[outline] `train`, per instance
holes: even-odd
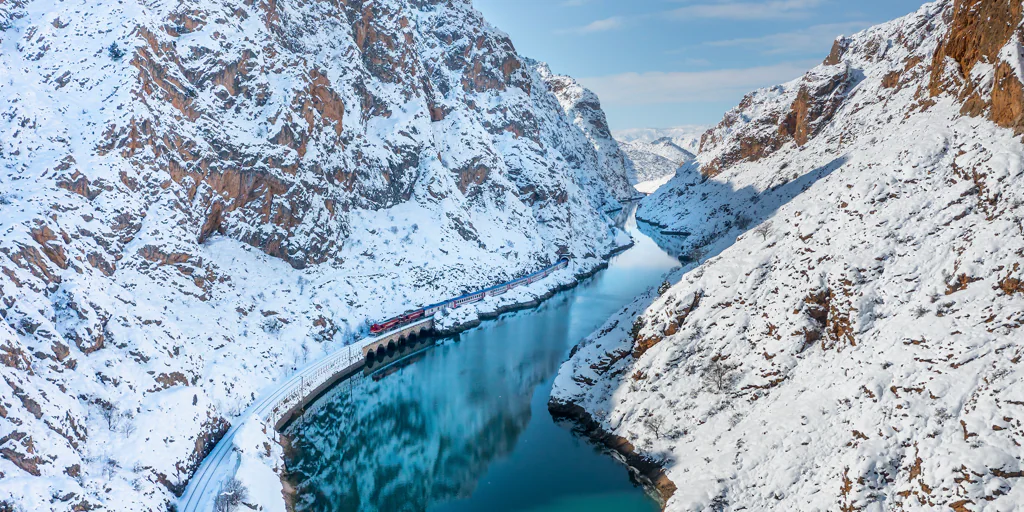
[[[556,263],[536,272],[520,278],[488,288],[447,300],[436,304],[432,304],[415,310],[409,311],[395,317],[372,324],[370,332],[375,335],[384,333],[425,318],[431,317],[445,309],[456,309],[462,306],[478,302],[489,296],[496,296],[501,295],[519,286],[531,284],[548,276],[553,272],[567,267],[570,259],[566,256],[562,256]]]

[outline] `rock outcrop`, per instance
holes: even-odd
[[[1012,129],[1019,134],[1024,132],[1024,97],[1021,66],[1024,29],[1021,25],[1024,9],[1019,1],[957,0],[950,11],[951,20],[947,33],[932,57],[930,91],[932,97],[947,94],[958,96],[964,102],[960,113],[973,116],[984,116],[1000,126]]]
[[[560,371],[552,396],[552,410],[581,409],[596,431],[625,438],[639,455],[660,462],[676,488],[667,510],[1010,510],[1024,500],[1022,442],[1024,295],[1019,293],[1024,265],[1024,151],[1017,114],[1024,105],[1019,92],[1021,2],[1017,0],[941,0],[906,17],[838,40],[825,62],[794,82],[752,93],[704,137],[697,163],[680,170],[674,179],[641,202],[638,215],[652,223],[650,229],[682,235],[684,268],[670,278],[676,286],[641,297],[581,344]]]
[[[242,2],[211,0],[159,3],[99,1],[83,7],[49,0],[27,0],[0,4],[0,278],[0,434],[0,501],[29,510],[165,510],[213,442],[259,391],[302,364],[365,333],[366,322],[532,271],[567,251],[583,271],[601,264],[598,256],[629,240],[604,213],[629,196],[626,169],[593,94],[567,95],[575,83],[518,54],[508,36],[488,24],[467,0],[354,0],[333,4],[293,0]]]

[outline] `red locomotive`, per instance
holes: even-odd
[[[423,317],[425,309],[420,309],[418,310],[412,311],[385,321],[381,323],[373,324],[370,329],[371,333],[376,334],[388,331],[398,326],[413,322]]]

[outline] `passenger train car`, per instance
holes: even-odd
[[[501,295],[516,287],[533,283],[548,276],[553,272],[567,267],[570,258],[563,256],[554,264],[542,270],[514,280],[435,304],[429,305],[380,322],[372,325],[370,330],[372,334],[380,334],[427,317],[431,317],[445,309],[455,309],[462,306],[478,302],[489,296],[496,296]]]

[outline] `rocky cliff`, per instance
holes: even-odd
[[[559,372],[551,408],[586,420],[606,435],[623,437],[630,449],[666,467],[668,510],[1014,510],[1023,501],[1024,381],[1021,338],[1024,321],[1024,167],[1020,134],[1021,4],[1020,0],[941,0],[906,17],[838,40],[824,63],[793,82],[751,93],[703,138],[699,159],[641,204],[639,215],[665,231],[685,236],[684,269],[672,276],[673,287],[641,297],[586,340]]]
[[[618,207],[626,177],[606,128],[581,126],[581,112],[602,119],[596,99],[566,102],[565,79],[518,55],[507,35],[490,26],[466,0],[354,0],[331,4],[292,0],[244,2],[95,2],[86,7],[47,0],[30,0],[0,5],[0,326],[0,508],[10,505],[29,510],[163,510],[231,420],[268,384],[365,331],[366,321],[532,271],[567,250],[584,270],[598,264],[600,256],[627,239],[602,212]]]
[[[545,64],[535,65],[569,117],[596,149],[597,161],[590,164],[592,168],[600,169],[604,174],[594,177],[608,186],[616,199],[620,201],[626,201],[637,198],[636,192],[632,187],[636,170],[613,136],[597,96],[570,77],[552,74]]]

